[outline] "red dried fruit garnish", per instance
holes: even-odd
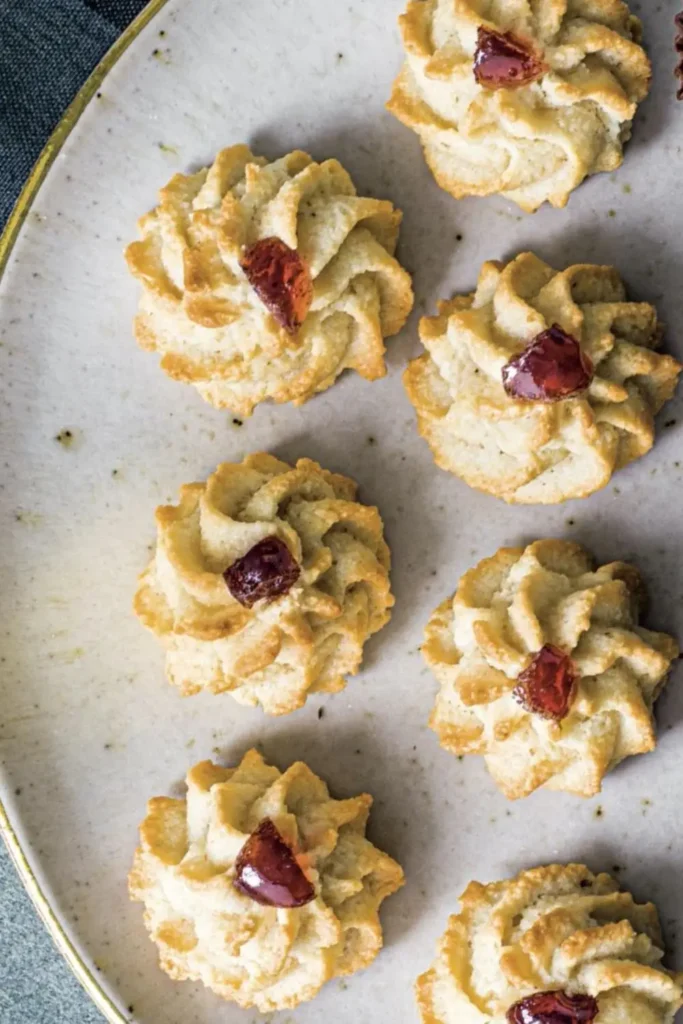
[[[260,600],[265,599],[270,601],[288,592],[298,579],[301,571],[286,544],[275,535],[262,540],[236,561],[225,571],[224,578],[232,596],[244,606],[250,608]]]
[[[474,58],[474,76],[479,85],[491,89],[505,88],[510,89],[522,87],[533,83],[548,69],[530,46],[511,33],[500,33],[481,26],[478,31],[478,43]]]
[[[266,817],[251,835],[240,851],[236,860],[234,885],[239,891],[259,904],[281,908],[296,908],[311,902],[315,897],[315,890],[299,865],[291,850],[272,821]]]
[[[502,379],[505,390],[511,397],[528,401],[554,402],[576,396],[588,388],[593,378],[593,366],[589,357],[582,351],[580,343],[555,324],[534,338],[522,353],[508,362],[502,369]]]
[[[309,270],[297,252],[277,237],[269,237],[256,242],[245,250],[240,264],[256,294],[276,320],[288,333],[295,334],[303,322],[309,310],[313,295],[313,285]]]
[[[576,674],[571,659],[560,649],[552,645],[545,645],[534,657],[529,666],[518,676],[517,685],[513,692],[513,696],[527,711],[559,722],[567,715],[575,693]]]
[[[592,1024],[599,1012],[598,1002],[592,997],[585,995],[572,996],[562,991],[556,991],[535,994],[517,1003],[508,1010],[507,1015],[508,1024]]]
[[[677,100],[683,100],[683,11],[675,17],[675,23],[678,30],[675,41],[675,48],[679,58],[675,73],[680,83],[677,92]]]

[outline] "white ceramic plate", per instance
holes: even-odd
[[[477,757],[459,762],[442,751],[425,725],[436,687],[417,652],[425,620],[465,569],[503,544],[549,535],[580,539],[602,559],[632,558],[642,566],[653,590],[651,625],[683,635],[681,427],[663,428],[655,451],[588,501],[547,509],[506,507],[437,470],[417,431],[399,376],[416,349],[415,320],[441,296],[473,286],[480,263],[532,247],[551,262],[602,261],[620,266],[635,296],[656,301],[670,327],[669,348],[682,358],[680,144],[683,110],[674,100],[673,1],[642,10],[656,71],[653,94],[640,115],[624,168],[581,187],[566,210],[524,216],[502,200],[455,202],[432,183],[414,137],[382,110],[401,57],[396,26],[400,0],[196,0],[170,1],[141,33],[106,78],[58,156],[26,219],[1,283],[2,432],[0,629],[2,633],[1,795],[15,839],[46,898],[44,909],[102,988],[98,1000],[110,1019],[159,1024],[245,1023],[261,1018],[229,1006],[194,984],[174,984],[160,972],[137,906],[127,901],[126,878],[147,796],[176,791],[189,764],[211,755],[233,762],[256,740],[279,766],[304,757],[340,796],[367,790],[376,796],[370,835],[404,864],[409,884],[383,910],[386,948],[373,967],[342,986],[332,982],[313,1003],[277,1018],[305,1024],[327,1018],[340,1024],[415,1021],[412,980],[425,966],[464,885],[473,877],[486,881],[547,860],[585,859],[595,868],[623,867],[621,877],[640,896],[658,899],[670,940],[683,916],[678,850],[683,796],[681,673],[676,674],[659,706],[661,741],[656,754],[632,760],[608,779],[602,796],[590,802],[545,793],[511,806],[498,794]],[[135,349],[130,330],[138,290],[125,271],[121,250],[169,174],[208,162],[220,146],[242,140],[271,157],[296,147],[343,160],[363,193],[389,197],[406,212],[400,254],[415,276],[418,305],[409,326],[389,347],[390,376],[372,385],[350,375],[304,408],[263,407],[241,428],[159,372],[154,358]],[[227,696],[182,699],[164,682],[161,651],[129,611],[136,577],[149,555],[155,505],[174,499],[181,482],[204,477],[217,463],[261,448],[291,459],[304,454],[360,480],[363,498],[381,507],[393,553],[396,608],[391,624],[369,645],[364,671],[343,692],[278,721],[240,707]],[[54,440],[65,427],[76,437],[69,449]],[[664,419],[677,419],[675,402]]]

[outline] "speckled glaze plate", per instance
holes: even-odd
[[[436,687],[418,652],[425,620],[467,568],[502,545],[547,536],[578,538],[604,560],[633,559],[644,569],[652,593],[651,625],[683,636],[682,427],[663,424],[656,449],[588,501],[552,508],[509,508],[437,470],[417,431],[399,376],[417,347],[416,321],[441,296],[473,287],[480,262],[532,248],[553,264],[590,260],[618,265],[635,297],[656,301],[670,327],[668,348],[683,359],[681,140],[683,109],[675,100],[672,2],[633,6],[643,18],[655,72],[653,93],[639,115],[625,165],[616,175],[594,178],[574,195],[567,209],[525,216],[501,199],[455,202],[434,185],[413,136],[382,109],[401,58],[396,23],[400,0],[192,0],[171,0],[160,8],[111,69],[58,154],[33,201],[5,268],[0,290],[0,388],[2,392],[0,783],[7,839],[56,937],[109,1020],[153,1024],[244,1024],[261,1018],[223,1003],[193,983],[174,984],[160,971],[138,907],[127,900],[126,877],[148,796],[177,792],[187,767],[207,755],[232,762],[256,741],[279,766],[302,757],[342,796],[367,790],[376,797],[369,835],[403,863],[409,883],[383,909],[386,947],[374,966],[277,1021],[406,1024],[417,1019],[411,990],[464,886],[473,876],[485,881],[546,861],[584,859],[595,869],[622,867],[621,877],[638,895],[659,901],[670,944],[683,917],[679,840],[683,801],[683,679],[677,671],[658,707],[661,741],[655,754],[633,760],[608,778],[602,796],[587,802],[548,792],[511,806],[497,793],[479,758],[460,761],[442,752],[426,723]],[[364,194],[390,197],[405,213],[400,256],[416,277],[417,308],[406,330],[389,345],[389,378],[372,385],[350,375],[302,409],[263,407],[242,427],[161,374],[154,358],[137,350],[130,334],[138,290],[123,266],[122,248],[172,172],[202,166],[223,145],[244,140],[270,157],[297,147],[342,159]],[[360,481],[364,500],[380,505],[393,553],[396,607],[392,622],[369,645],[364,669],[342,694],[310,701],[305,709],[278,721],[238,706],[228,696],[182,699],[164,682],[161,651],[130,613],[135,578],[149,554],[155,505],[175,498],[180,483],[205,477],[218,463],[261,448],[291,459],[305,454]],[[681,398],[665,411],[668,424],[680,418]]]

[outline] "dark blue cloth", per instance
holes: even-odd
[[[95,66],[123,29],[145,7],[145,0],[0,0],[0,229],[4,225],[23,185],[50,134],[73,97]]]

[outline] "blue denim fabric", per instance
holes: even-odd
[[[4,225],[23,185],[45,142],[79,87],[121,31],[145,5],[145,0],[0,0],[0,228]]]

